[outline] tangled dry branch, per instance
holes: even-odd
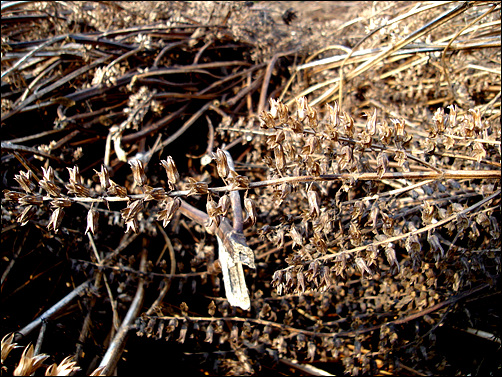
[[[2,3],[2,110],[3,242],[2,297],[7,304],[29,289],[36,299],[22,301],[16,309],[2,309],[5,335],[2,341],[2,361],[9,372],[30,374],[41,367],[52,349],[64,361],[46,368],[49,374],[77,373],[79,366],[88,374],[107,375],[133,363],[119,360],[127,348],[133,360],[135,343],[147,347],[150,339],[184,357],[206,374],[253,375],[279,366],[321,374],[320,366],[334,373],[454,373],[472,370],[450,365],[439,352],[441,328],[480,327],[499,345],[500,336],[492,322],[471,319],[468,302],[486,302],[499,295],[500,257],[500,3],[487,2],[439,3],[377,2],[362,6],[360,16],[329,26],[338,42],[319,46],[306,36],[314,30],[287,4],[216,2],[153,2],[149,13],[141,6],[122,2],[22,4]],[[40,328],[36,348],[28,344],[15,365],[7,356],[32,337]],[[41,36],[48,24],[52,29],[50,36]],[[53,324],[67,328],[63,337]]]

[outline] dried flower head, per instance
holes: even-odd
[[[168,156],[166,160],[161,160],[160,164],[165,168],[167,175],[169,183],[174,185],[175,184],[179,181],[180,177],[179,173],[174,162],[174,161],[171,156]]]
[[[173,199],[168,199],[166,202],[165,209],[162,210],[158,212],[157,217],[158,221],[163,221],[163,227],[166,227],[170,222],[177,211],[181,205],[181,199],[177,197]]]
[[[62,207],[57,207],[52,213],[48,224],[47,225],[47,229],[49,230],[53,229],[52,230],[57,233],[61,224],[64,215],[64,211]]]
[[[16,348],[20,348],[22,346],[18,346],[14,341],[15,333],[11,333],[6,335],[2,338],[1,345],[1,359],[2,365],[11,351]]]
[[[36,185],[32,182],[33,174],[31,171],[26,172],[22,171],[19,173],[21,174],[15,175],[14,179],[18,182],[21,187],[26,193],[31,194],[36,187]]]
[[[42,354],[34,355],[34,349],[32,343],[25,348],[22,354],[21,358],[18,365],[15,369],[13,373],[14,376],[28,376],[32,374],[39,368],[44,364],[42,364],[50,355]]]
[[[134,181],[136,185],[141,187],[145,185],[147,181],[147,178],[144,169],[143,163],[141,160],[137,159],[131,159],[129,162],[130,165],[133,173]]]
[[[227,156],[225,152],[219,148],[218,148],[216,152],[217,153],[213,153],[213,159],[215,159],[217,164],[217,171],[219,176],[223,179],[224,179],[228,176],[230,169],[228,163]]]
[[[95,170],[94,170],[98,176],[100,181],[100,184],[103,189],[108,189],[110,186],[110,182],[109,178],[110,178],[108,169],[106,167],[103,163],[101,166],[101,171],[99,172]]]
[[[87,225],[85,233],[86,234],[90,231],[93,235],[95,234],[98,224],[98,212],[92,208],[88,210],[87,219]]]
[[[47,376],[68,376],[81,369],[76,365],[76,361],[74,361],[74,356],[69,356],[63,359],[59,365],[55,363],[48,367],[45,374]]]

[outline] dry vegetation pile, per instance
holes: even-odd
[[[394,374],[421,375],[501,374],[500,331],[500,139],[501,52],[500,2],[2,2],[2,293],[1,298],[2,374],[83,374],[144,373],[181,367],[189,373],[211,375]]]

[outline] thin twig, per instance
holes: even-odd
[[[104,368],[101,375],[108,375],[113,373],[125,347],[126,337],[134,321],[137,317],[142,306],[144,297],[144,278],[140,277],[136,293],[129,309],[117,332],[109,346],[99,366]],[[148,253],[146,248],[143,248],[141,255],[140,268],[140,272],[146,272],[147,258]]]

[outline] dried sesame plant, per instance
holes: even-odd
[[[500,370],[500,332],[495,302],[500,299],[500,132],[500,2],[439,3],[387,2],[312,5],[349,8],[336,25],[328,22],[310,25],[307,9],[288,8],[288,3],[246,2],[76,2],[4,3],[2,7],[2,186],[2,371],[15,375],[40,374],[45,368],[45,375],[144,373],[168,366],[207,375],[315,374],[492,374]],[[461,360],[467,352],[473,363],[466,366]],[[479,341],[479,356],[469,345]],[[329,40],[320,37],[334,29]]]

